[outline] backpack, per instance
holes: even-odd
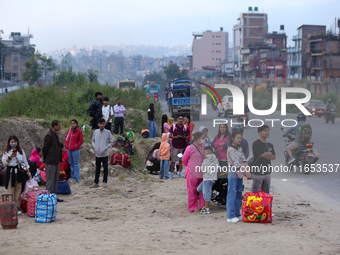
[[[299,142],[303,144],[310,142],[312,135],[312,131],[311,127],[309,123],[299,123],[300,125],[298,137],[299,137]]]
[[[147,129],[145,129],[141,131],[141,133],[143,138],[148,138],[149,136],[149,130]]]
[[[64,179],[60,179],[58,185],[57,194],[69,194],[71,193],[71,189],[69,183]]]
[[[117,142],[121,142],[125,144],[123,145],[127,144],[130,144],[130,140],[126,137],[122,135],[119,135],[116,140]]]
[[[95,113],[94,102],[92,101],[90,105],[87,106],[87,114],[91,117],[95,117]]]
[[[135,136],[133,131],[128,131],[130,132],[126,132],[128,133],[126,134],[128,139],[131,141],[129,142],[133,142],[135,140]]]

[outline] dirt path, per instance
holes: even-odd
[[[340,222],[338,218],[339,210],[332,209],[324,205],[322,199],[311,194],[308,198],[290,193],[294,184],[289,182],[282,186],[281,180],[273,179],[272,189],[274,197],[273,211],[275,215],[272,224],[252,224],[240,222],[235,224],[227,223],[225,207],[219,207],[213,203],[211,215],[204,215],[188,212],[187,205],[186,180],[178,178],[166,181],[159,180],[157,176],[141,175],[126,175],[126,179],[109,176],[108,189],[99,188],[94,190],[88,188],[93,179],[84,180],[79,184],[72,185],[72,195],[58,195],[67,202],[58,204],[57,221],[47,224],[40,224],[23,214],[19,216],[19,224],[17,230],[0,230],[1,236],[0,246],[1,254],[159,254],[171,253],[176,254],[196,254],[200,253],[223,254],[340,254]],[[251,181],[245,181],[245,191],[249,191]],[[5,189],[0,186],[0,194],[5,193]]]

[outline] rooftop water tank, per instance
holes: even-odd
[[[248,7],[248,11],[252,11],[252,7],[250,7],[252,6]]]
[[[258,11],[258,7],[254,7],[254,11]]]

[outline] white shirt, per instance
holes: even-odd
[[[102,107],[102,111],[103,117],[105,120],[106,122],[109,118],[109,117],[113,115],[113,111],[112,106],[108,105],[107,107],[103,106]],[[112,123],[112,119],[111,118],[110,123]]]
[[[4,167],[11,166],[16,166],[20,164],[21,163],[25,163],[25,164],[28,170],[29,166],[29,165],[27,161],[26,156],[23,149],[22,149],[23,155],[19,153],[19,151],[18,150],[16,156],[11,159],[9,163],[7,161],[8,158],[13,152],[12,148],[10,151],[6,152],[3,153],[2,158],[2,162],[4,166]],[[17,169],[15,167],[15,173],[17,173]]]

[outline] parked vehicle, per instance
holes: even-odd
[[[297,150],[293,151],[293,156],[296,160],[289,166],[292,167],[296,166],[299,169],[296,171],[300,171],[300,170],[306,174],[310,174],[310,168],[311,164],[313,164],[318,161],[319,157],[316,157],[316,150],[312,150],[314,143],[310,142],[303,145],[300,145]],[[297,134],[289,134],[284,137],[288,138],[285,141],[287,142],[286,146],[288,146],[291,142],[295,140],[295,135]],[[289,155],[288,155],[287,151],[284,152],[285,160],[285,165],[289,167],[288,163],[290,159]],[[285,132],[285,128],[281,128],[281,130]]]
[[[333,125],[335,121],[336,112],[336,108],[334,107],[332,107],[328,110],[327,110],[324,116],[326,122],[327,124],[330,120],[331,121]]]
[[[124,89],[138,88],[137,83],[133,80],[127,80],[129,79],[121,81],[118,84],[117,89],[122,89],[126,90]]]
[[[222,106],[220,102],[217,107],[218,109],[218,117],[224,115],[224,117],[226,117],[233,114],[233,96],[229,95],[227,95],[223,97],[221,101],[222,101]]]
[[[320,100],[310,100],[310,101],[304,104],[304,106],[312,115],[313,116],[318,116],[319,118],[324,115],[326,111],[325,104]]]
[[[242,115],[238,115],[237,118],[237,122],[241,122],[245,121],[245,126],[248,125],[249,117],[247,113],[246,113]]]

